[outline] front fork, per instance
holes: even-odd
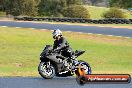
[[[77,83],[81,84],[85,84],[86,82],[86,78],[85,77],[86,75],[84,67],[83,69],[80,63],[79,65],[75,72],[76,76]]]
[[[76,65],[76,69],[75,72],[76,76],[85,76],[86,75],[85,70],[81,65],[80,63],[77,67]]]

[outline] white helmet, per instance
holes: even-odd
[[[62,32],[58,29],[54,30],[52,34],[54,39],[56,37],[58,36],[62,36]]]

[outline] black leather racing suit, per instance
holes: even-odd
[[[61,52],[64,57],[68,57],[70,60],[72,57],[73,51],[71,47],[70,47],[68,42],[67,41],[64,37],[60,37],[60,39],[59,40],[55,40],[54,43],[53,48],[54,50],[58,49],[56,50],[61,50]]]

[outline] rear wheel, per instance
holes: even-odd
[[[38,67],[38,71],[41,76],[46,79],[50,79],[54,77],[55,75],[55,69],[53,65],[51,63],[47,68],[47,63],[45,62],[40,62],[39,66]]]

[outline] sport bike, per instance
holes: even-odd
[[[50,79],[54,77],[54,76],[61,77],[73,76],[75,72],[77,75],[78,71],[77,73],[79,67],[81,66],[81,68],[83,68],[86,74],[91,74],[91,69],[90,65],[86,62],[81,60],[77,60],[77,59],[72,60],[70,59],[69,61],[69,58],[62,55],[61,52],[62,51],[54,51],[51,45],[46,45],[46,46],[40,55],[40,63],[38,67],[38,71],[41,76],[46,79]],[[86,51],[80,51],[76,50],[72,55],[76,58],[84,53]]]

